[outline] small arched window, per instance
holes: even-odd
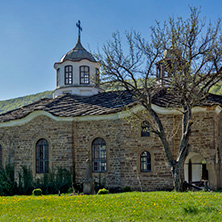
[[[148,121],[143,121],[141,125],[141,137],[149,137],[150,135],[150,125]]]
[[[49,171],[49,145],[47,140],[45,139],[40,139],[36,144],[36,173],[48,173]]]
[[[58,87],[59,86],[60,76],[60,68],[58,68],[57,71],[57,81],[56,86]]]
[[[2,146],[0,144],[0,169],[2,166]]]
[[[95,86],[97,86],[97,88],[100,84],[99,71],[99,70],[97,67],[95,70],[95,77],[96,75],[95,80]]]
[[[149,152],[148,151],[144,151],[141,155],[140,157],[141,167],[141,172],[150,172],[151,170],[151,156]]]
[[[64,72],[65,70],[64,75],[64,81],[65,85],[71,85],[73,82],[73,67],[70,65],[68,65],[63,68],[65,69]]]
[[[80,66],[80,84],[90,84],[90,70],[89,66]]]
[[[102,138],[96,138],[92,143],[92,168],[93,172],[106,172],[107,168],[106,157],[106,143],[104,139]]]

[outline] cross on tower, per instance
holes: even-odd
[[[79,19],[77,24],[76,22],[76,25],[78,29],[78,37],[80,41],[80,33],[82,30],[81,23]]]

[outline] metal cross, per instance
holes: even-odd
[[[77,24],[76,22],[76,25],[79,30],[78,31],[78,36],[80,40],[80,31],[82,31],[81,23],[79,19]]]

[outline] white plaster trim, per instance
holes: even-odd
[[[219,114],[222,110],[221,106],[216,106],[215,112],[217,113],[215,114]]]
[[[128,110],[116,113],[104,115],[76,117],[58,117],[51,114],[45,111],[35,111],[31,113],[25,117],[17,120],[14,120],[7,122],[0,123],[0,128],[5,127],[11,127],[23,125],[29,122],[35,118],[39,116],[46,116],[56,121],[63,121],[67,122],[72,121],[74,120],[78,122],[87,121],[111,120],[115,120],[127,117],[131,115],[133,113],[135,113],[139,111],[145,110],[145,108],[140,105],[136,105]],[[157,106],[157,105],[152,104],[152,109],[159,114],[170,115],[180,115],[181,113],[178,109],[166,108]],[[193,113],[205,112],[209,112],[209,110],[205,107],[194,107],[192,110]],[[214,110],[210,111],[217,113],[221,112],[222,108],[218,105]]]
[[[179,115],[183,113],[181,113],[182,109],[180,108],[176,109],[170,108],[159,107],[159,106],[152,104],[152,108],[155,109],[153,110],[159,114],[166,114],[164,115],[168,114]],[[200,106],[192,108],[192,113],[207,112],[208,112],[210,111],[206,108],[208,107],[201,107]],[[211,110],[214,111],[216,110]]]
[[[20,119],[14,120],[7,122],[0,123],[0,128],[5,127],[10,127],[23,125],[29,122],[35,118],[39,116],[46,116],[56,121],[71,121],[75,118],[71,117],[57,117],[45,111],[35,111],[31,113],[25,117]]]

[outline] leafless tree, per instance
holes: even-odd
[[[183,191],[184,175],[184,163],[189,151],[189,139],[193,122],[192,115],[192,108],[205,100],[211,87],[221,80],[222,76],[221,68],[222,56],[222,48],[221,19],[214,23],[206,22],[206,19],[200,17],[200,10],[196,8],[190,8],[191,12],[189,18],[185,19],[180,17],[176,19],[172,17],[162,25],[156,21],[155,26],[151,27],[151,34],[148,40],[144,40],[139,33],[131,31],[125,35],[127,41],[123,43],[128,46],[128,50],[126,51],[119,33],[114,33],[113,38],[104,45],[102,53],[100,55],[103,81],[113,84],[113,87],[122,87],[134,96],[147,111],[155,123],[152,131],[158,136],[162,143],[165,155],[171,167],[174,180],[174,186],[176,191]],[[176,99],[181,112],[182,133],[180,142],[178,155],[175,159],[166,134],[166,131],[160,118],[151,105],[154,96],[165,88]],[[162,68],[159,71],[160,77],[159,84],[153,84],[154,76],[156,76],[156,69],[158,65]]]

